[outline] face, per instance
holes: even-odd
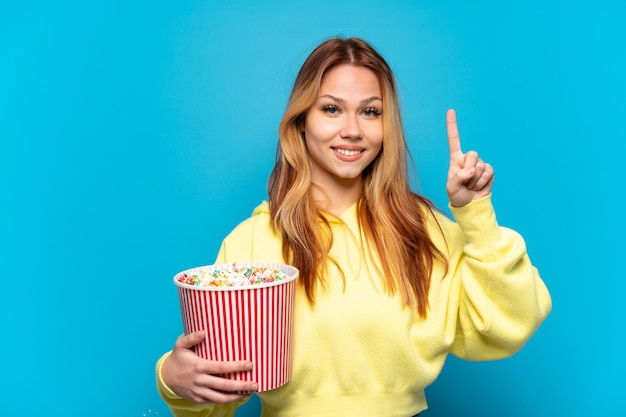
[[[324,75],[317,100],[307,112],[305,119],[305,139],[312,166],[312,182],[329,190],[339,184],[343,185],[360,184],[363,170],[372,162],[379,153],[383,144],[382,94],[379,82],[373,72],[366,68],[349,65],[341,65],[331,69]]]

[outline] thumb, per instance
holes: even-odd
[[[456,175],[462,184],[463,184],[467,182],[471,179],[472,179],[476,172],[476,171],[475,167],[471,166],[471,167],[462,168],[456,172]]]
[[[175,348],[184,349],[191,349],[192,347],[201,343],[205,340],[205,331],[197,331],[181,337],[176,341]]]
[[[475,168],[473,167],[464,168],[455,170],[451,169],[448,176],[448,180],[447,187],[448,193],[454,194],[458,192],[459,189],[463,188],[464,184],[472,178],[475,173]]]

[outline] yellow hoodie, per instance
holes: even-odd
[[[436,219],[442,227],[445,241],[432,222],[429,235],[449,259],[448,275],[441,279],[441,269],[434,271],[429,294],[430,308],[426,319],[420,318],[416,311],[404,305],[399,297],[386,294],[364,244],[364,237],[359,229],[355,204],[331,224],[334,240],[330,255],[337,260],[346,277],[345,284],[337,268],[330,266],[325,287],[319,286],[315,305],[309,304],[301,287],[296,297],[292,380],[278,389],[259,393],[265,417],[409,417],[427,408],[423,390],[438,377],[448,353],[470,360],[489,360],[507,357],[519,351],[552,309],[550,295],[527,255],[524,241],[515,231],[498,226],[489,196],[459,208],[451,207],[456,223],[439,214]],[[223,241],[216,263],[263,261],[284,263],[280,237],[271,230],[268,205],[264,202]],[[157,388],[176,417],[233,416],[238,405],[195,404],[179,397],[163,383],[160,370],[167,353],[157,363]]]

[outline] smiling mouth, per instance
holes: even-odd
[[[355,156],[365,151],[363,150],[352,150],[337,148],[333,148],[335,152],[345,156]]]

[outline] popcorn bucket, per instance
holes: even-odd
[[[202,358],[218,361],[235,361],[244,360],[251,361],[254,365],[251,371],[226,374],[226,378],[237,380],[256,381],[259,386],[258,392],[274,389],[288,382],[291,377],[293,314],[296,282],[299,272],[295,267],[283,264],[256,262],[234,264],[238,267],[253,268],[264,268],[284,272],[287,276],[272,282],[227,286],[194,285],[180,281],[181,277],[224,271],[233,266],[233,264],[218,264],[195,268],[180,272],[174,276],[174,282],[178,288],[183,325],[185,335],[200,330],[206,330],[206,339],[200,344],[195,346],[195,352]]]

